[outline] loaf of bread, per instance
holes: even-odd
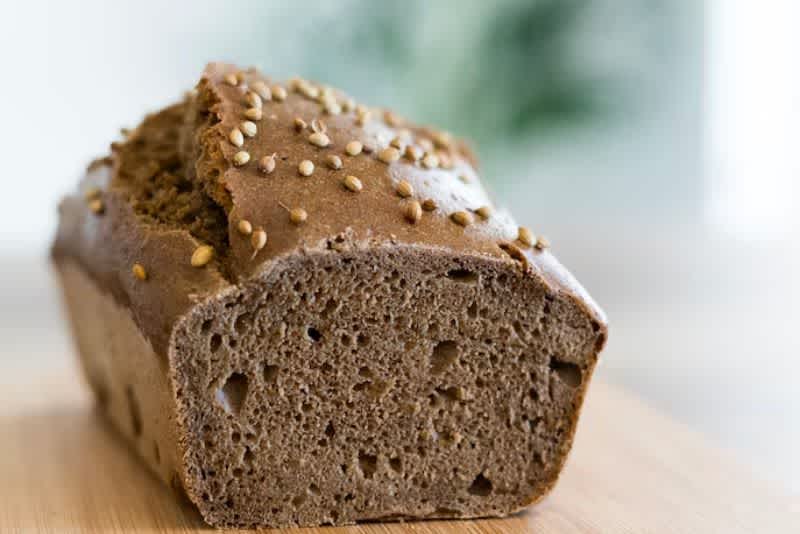
[[[478,178],[475,157],[467,145],[442,131],[415,125],[387,110],[363,106],[338,90],[301,79],[277,83],[253,70],[212,63],[182,101],[151,115],[112,146],[110,155],[91,164],[77,191],[61,202],[59,228],[52,252],[85,376],[101,409],[149,467],[193,503],[207,522],[216,526],[271,526],[349,524],[359,521],[504,516],[542,498],[554,485],[570,448],[583,398],[608,330],[601,310],[549,252],[547,243],[492,205]]]

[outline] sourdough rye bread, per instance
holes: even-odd
[[[607,331],[603,313],[550,253],[546,242],[492,205],[478,179],[474,155],[464,143],[441,131],[415,125],[389,111],[362,106],[338,90],[299,79],[278,83],[251,69],[212,63],[183,101],[151,115],[112,147],[110,156],[92,163],[77,191],[60,204],[60,226],[52,252],[85,375],[102,410],[154,472],[193,503],[207,522],[217,526],[271,526],[348,524],[363,520],[503,516],[538,500],[553,487],[570,449],[583,399]]]

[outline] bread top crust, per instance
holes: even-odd
[[[242,70],[230,64],[208,64],[197,86],[183,105],[185,115],[178,152],[186,174],[224,211],[228,226],[211,262],[201,267],[192,266],[192,254],[200,246],[209,244],[186,224],[154,224],[137,213],[123,182],[130,171],[126,154],[136,154],[137,130],[112,155],[91,165],[78,194],[62,201],[59,231],[53,249],[54,257],[72,257],[131,309],[135,318],[156,348],[166,348],[174,323],[194,304],[257,277],[279,257],[352,247],[407,245],[446,250],[506,262],[545,282],[555,292],[562,292],[577,302],[597,323],[605,324],[605,316],[587,293],[547,250],[524,238],[509,213],[494,208],[478,177],[474,155],[465,144],[440,131],[411,124],[389,111],[358,106],[343,93],[299,79],[277,84],[253,70]],[[93,190],[102,203],[102,212],[95,212],[83,195]],[[142,265],[148,275],[144,281],[131,274],[134,262]],[[368,150],[352,156],[346,146],[355,140]],[[251,231],[264,231],[267,241],[260,249]],[[304,221],[293,220],[291,210],[300,208],[307,214]],[[313,163],[313,171],[305,177],[299,166],[305,161]],[[274,155],[274,168],[260,160]],[[242,221],[253,230],[241,232]],[[482,206],[492,210],[486,218]]]

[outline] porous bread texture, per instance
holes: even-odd
[[[155,473],[196,505],[205,520],[214,526],[305,526],[375,520],[503,516],[541,498],[554,485],[571,444],[578,412],[596,361],[599,325],[587,319],[573,300],[560,298],[501,263],[429,250],[351,250],[345,241],[335,241],[339,246],[324,255],[288,257],[258,281],[197,308],[180,326],[167,355],[154,353],[127,312],[70,260],[58,265],[84,370],[101,408]]]
[[[92,165],[83,186],[105,209],[91,212],[80,194],[64,200],[54,256],[84,370],[104,412],[155,472],[196,506],[206,521],[214,526],[271,526],[347,524],[362,520],[502,516],[541,498],[554,485],[570,448],[583,398],[607,332],[602,314],[583,290],[544,248],[520,241],[513,219],[494,210],[477,179],[472,154],[459,142],[434,130],[413,126],[392,115],[368,122],[357,109],[325,117],[331,146],[319,147],[293,126],[297,116],[319,127],[320,105],[307,85],[297,85],[285,100],[266,102],[257,132],[244,146],[255,159],[276,153],[277,168],[267,175],[254,162],[235,167],[228,132],[241,125],[244,95],[261,79],[257,73],[212,63],[188,99],[147,117],[124,142],[112,144],[112,156]],[[342,152],[349,142],[409,144],[419,157],[384,162],[374,147],[354,157]],[[254,254],[250,237],[238,230],[243,220],[269,237]],[[211,245],[215,253],[193,267],[193,250]],[[306,159],[316,162],[314,175],[301,178],[296,166]],[[356,174],[364,187],[357,192],[342,187],[343,177]],[[309,218],[301,224],[289,216],[288,207],[306,208]],[[409,201],[427,205],[414,220],[407,219]],[[131,274],[133,263],[147,270],[144,278]],[[324,163],[338,154],[342,169]],[[411,194],[396,191],[402,179]]]
[[[285,259],[259,280],[199,309],[181,326],[171,358],[179,393],[178,412],[183,419],[188,492],[210,524],[235,526],[347,524],[363,520],[499,516],[512,512],[539,498],[554,484],[570,446],[578,410],[595,362],[598,325],[588,320],[573,301],[558,298],[500,262],[455,256],[442,251],[408,248],[339,251]]]

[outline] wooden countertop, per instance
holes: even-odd
[[[800,505],[763,482],[686,427],[655,412],[633,396],[599,380],[592,384],[572,455],[554,492],[536,507],[506,520],[434,521],[400,524],[371,524],[345,528],[294,529],[290,532],[387,534],[416,533],[595,533],[661,532],[678,533],[800,532]],[[13,386],[0,392],[0,532],[129,532],[185,533],[208,529],[190,507],[181,504],[133,457],[93,409],[80,380],[72,370],[32,379],[19,375]]]

